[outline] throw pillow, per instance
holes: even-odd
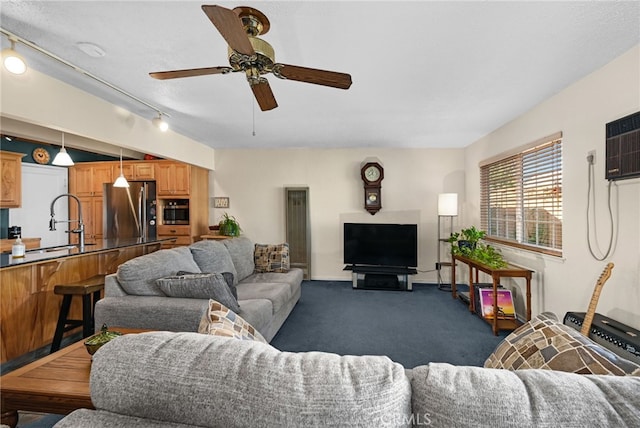
[[[222,272],[221,274],[226,282],[231,292],[236,300],[238,299],[237,288],[234,279],[234,274],[230,272]],[[177,276],[192,275],[198,274],[194,272],[178,271],[176,274]]]
[[[234,276],[234,282],[236,285],[239,280],[235,266],[230,254],[226,246],[220,242],[211,240],[202,240],[190,245],[189,248],[195,262],[199,267],[201,272],[206,272],[210,273],[219,272],[231,272]]]
[[[171,276],[158,279],[156,282],[160,290],[166,295],[170,297],[197,298],[198,299],[214,299],[224,303],[228,307],[236,311],[241,310],[237,300],[233,295],[227,281],[222,273],[202,273],[200,274],[192,274]],[[231,283],[233,282],[232,276],[227,276]]]
[[[242,340],[254,340],[264,343],[268,343],[258,331],[246,321],[232,310],[216,300],[210,299],[208,307],[199,324],[198,332],[211,335],[231,337]]]
[[[256,272],[262,273],[267,272],[273,272],[284,273],[288,272],[290,268],[289,247],[288,243],[285,243],[277,245],[255,244],[254,256]]]
[[[640,366],[632,362],[620,357],[594,342],[571,327],[560,323],[553,313],[543,313],[516,329],[503,340],[485,362],[484,367],[489,368],[499,368],[511,370],[526,369],[544,369],[578,373],[579,374],[620,375],[640,375]]]

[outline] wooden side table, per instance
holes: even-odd
[[[66,414],[80,408],[94,409],[90,395],[90,384],[91,356],[86,350],[83,339],[49,355],[4,375],[0,379],[1,418],[0,423],[15,427],[18,421],[18,410],[49,413]],[[114,327],[113,330],[128,334],[142,333],[149,330],[139,329],[120,328]]]
[[[469,265],[469,310],[475,314],[475,296],[474,283],[478,283],[478,276],[480,271],[492,276],[493,294],[493,303],[494,313],[492,319],[482,318],[492,325],[494,335],[497,335],[500,330],[512,330],[518,327],[521,323],[516,319],[507,319],[498,317],[497,290],[501,277],[516,277],[525,278],[526,282],[526,318],[528,322],[531,318],[531,280],[533,271],[528,269],[512,265],[502,268],[493,268],[466,257],[452,254],[451,278],[452,286],[452,298],[457,299],[457,292],[455,275],[456,261]]]

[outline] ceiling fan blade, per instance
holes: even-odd
[[[232,71],[232,68],[228,67],[220,66],[213,67],[190,69],[177,70],[157,72],[152,72],[148,74],[155,79],[162,80],[178,78],[197,76],[216,74],[225,74]]]
[[[275,108],[278,106],[273,93],[268,82],[266,80],[255,84],[251,84],[251,88],[258,103],[262,111],[267,111]]]
[[[233,50],[242,54],[250,56],[256,54],[243,27],[241,20],[235,12],[229,9],[214,5],[203,5],[202,9],[229,45]]]
[[[275,64],[273,68],[273,74],[281,78],[332,87],[343,89],[347,89],[351,86],[352,82],[351,76],[349,74],[290,65],[284,64]]]

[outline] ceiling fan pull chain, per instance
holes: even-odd
[[[252,104],[252,134],[255,138],[256,133],[255,130],[255,102],[252,98],[251,106]]]

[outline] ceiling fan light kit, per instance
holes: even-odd
[[[162,80],[177,78],[244,71],[255,98],[262,111],[270,110],[278,106],[267,79],[263,75],[270,73],[281,79],[297,81],[342,89],[348,89],[352,83],[350,74],[275,63],[275,51],[269,43],[257,37],[268,32],[270,28],[270,23],[267,17],[259,10],[249,7],[237,7],[231,10],[217,5],[203,5],[201,8],[228,44],[228,59],[230,67],[223,66],[156,72],[149,73],[151,77]]]

